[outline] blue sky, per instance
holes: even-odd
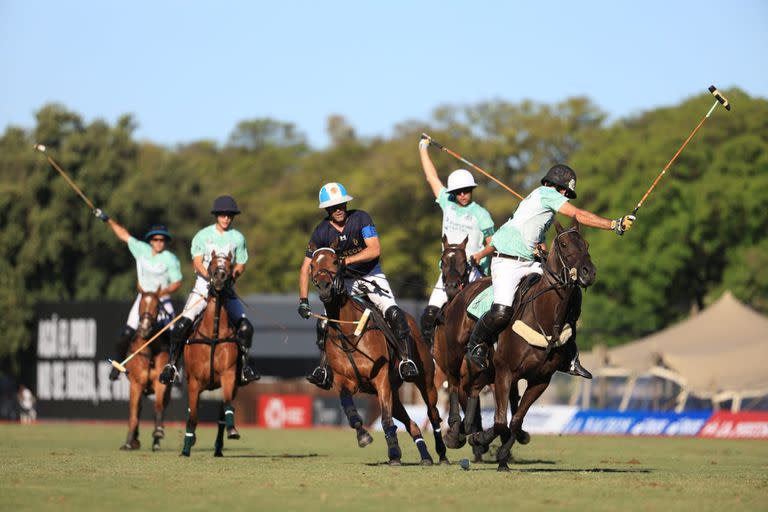
[[[33,113],[45,103],[56,100],[90,120],[100,117],[112,122],[122,113],[133,113],[138,123],[137,137],[170,146],[204,138],[224,143],[239,120],[266,117],[295,123],[316,148],[328,143],[325,130],[327,115],[342,114],[361,136],[390,135],[396,123],[413,119],[428,120],[433,109],[442,104],[468,104],[491,99],[555,102],[574,95],[587,95],[614,118],[677,102],[705,91],[712,82],[722,89],[737,86],[754,96],[768,97],[768,1],[597,1],[499,2],[494,1],[350,2],[318,1],[228,2],[162,1],[0,0],[0,130],[10,125],[34,126]]]

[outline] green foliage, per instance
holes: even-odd
[[[38,301],[131,297],[135,284],[135,265],[126,247],[102,225],[32,145],[37,141],[46,145],[49,152],[96,203],[138,237],[154,222],[166,222],[175,236],[170,248],[181,258],[187,293],[192,275],[189,252],[191,237],[213,221],[209,211],[213,198],[224,193],[235,196],[243,212],[234,225],[246,235],[251,259],[239,286],[241,292],[297,292],[297,274],[310,233],[325,213],[317,207],[317,190],[328,181],[341,181],[356,200],[349,206],[369,211],[377,223],[383,246],[382,262],[398,297],[425,297],[437,276],[441,213],[424,178],[416,150],[422,130],[525,195],[554,162],[568,162],[579,174],[577,206],[611,218],[628,213],[705,112],[712,98],[704,93],[673,107],[654,110],[605,126],[605,114],[587,98],[571,98],[553,105],[498,100],[465,106],[440,106],[427,121],[407,121],[395,127],[392,138],[361,139],[342,116],[328,116],[331,147],[313,151],[296,125],[272,119],[249,119],[238,123],[225,146],[202,140],[170,149],[134,139],[135,120],[126,114],[113,125],[97,119],[89,123],[59,104],[41,107],[33,131],[10,127],[0,137],[0,306],[3,310],[0,356],[13,353],[31,341],[31,309]],[[585,297],[580,344],[615,343],[658,329],[715,300],[727,288],[759,311],[768,312],[768,281],[761,270],[766,267],[768,211],[763,193],[768,189],[768,101],[730,89],[733,112],[716,111],[684,151],[639,212],[635,228],[620,239],[608,231],[585,230],[598,271],[598,281]],[[499,227],[516,210],[517,199],[479,174],[475,199],[488,208]],[[442,179],[463,164],[435,149],[430,152]]]

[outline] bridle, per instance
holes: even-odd
[[[209,276],[211,276],[211,284],[209,293],[218,295],[228,288],[232,279],[231,269],[227,270],[227,263],[231,257],[218,254],[215,256],[216,266],[212,274],[209,267]],[[221,274],[222,272],[226,277],[223,279],[214,279],[214,277]]]
[[[447,244],[441,258],[441,272],[443,279],[443,284],[444,290],[447,285],[448,280],[447,278],[452,275],[458,276],[458,290],[461,290],[467,284],[471,270],[471,266],[468,259],[465,257],[464,269],[460,270],[454,266],[456,259],[455,255],[460,252],[465,255],[465,249],[460,246],[460,244]],[[442,264],[445,259],[450,262],[449,268],[445,268]]]
[[[311,276],[312,283],[319,288],[319,282],[317,278],[318,277],[326,274],[331,282],[332,296],[339,296],[346,292],[343,275],[343,267],[340,267],[338,271],[334,272],[325,268],[318,269],[317,272],[312,273]],[[321,251],[329,251],[336,256],[336,252],[333,248],[327,247],[315,249],[312,254],[313,261],[316,254]]]

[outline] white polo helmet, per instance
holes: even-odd
[[[471,173],[464,169],[457,169],[450,174],[448,178],[447,191],[450,193],[461,189],[478,187]]]
[[[349,196],[344,186],[336,182],[331,182],[322,186],[319,192],[319,208],[323,209],[332,206],[348,202],[354,198]]]

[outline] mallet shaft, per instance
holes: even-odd
[[[92,210],[96,208],[94,205],[89,199],[74,182],[55,161],[53,158],[48,155],[46,155],[48,161],[62,176],[67,182]]]
[[[430,144],[434,145],[441,150],[474,169],[493,181],[512,194],[523,201],[524,197],[490,174],[481,168],[450,149],[440,144],[425,133],[422,133],[422,138],[429,140]]]

